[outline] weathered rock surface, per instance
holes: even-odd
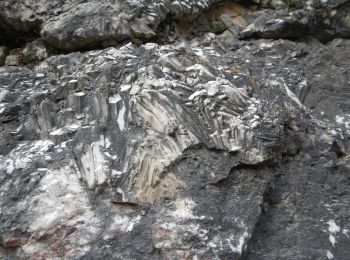
[[[350,10],[350,3],[344,0],[336,1],[306,1],[288,0],[255,1],[257,5],[253,5],[248,1],[235,1],[249,4],[249,12],[245,17],[240,15],[230,21],[229,16],[236,13],[242,14],[242,6],[240,7],[232,1],[212,0],[188,0],[184,1],[168,0],[155,1],[149,0],[136,1],[128,0],[106,0],[100,1],[94,0],[84,1],[80,0],[64,1],[5,0],[0,11],[0,31],[14,41],[21,39],[29,39],[38,36],[56,48],[64,50],[75,50],[85,48],[94,48],[102,46],[111,46],[124,40],[145,40],[154,38],[164,33],[164,29],[173,21],[184,22],[187,28],[189,21],[199,20],[199,27],[205,30],[207,26],[205,21],[207,17],[201,15],[202,11],[211,9],[220,9],[224,5],[230,5],[216,22],[214,27],[230,26],[231,22],[241,37],[286,38],[296,38],[307,35],[313,35],[326,42],[335,37],[350,37],[350,24],[348,15]],[[256,9],[260,6],[274,9]],[[10,41],[3,39],[0,45]],[[249,26],[244,25],[249,22]]]
[[[348,16],[349,1],[257,1],[240,3],[228,1],[7,1],[1,2],[0,17],[7,47],[0,56],[0,82],[0,259],[347,259],[350,252],[350,168],[349,144],[350,122],[350,48]],[[26,43],[21,46],[14,39],[18,34]],[[118,45],[123,39],[136,41]],[[56,56],[59,48],[67,52]]]
[[[33,31],[40,34],[43,38],[52,45],[60,49],[75,49],[102,43],[115,40],[119,41],[132,38],[151,38],[155,36],[157,27],[163,22],[169,14],[175,17],[184,16],[192,16],[207,8],[212,4],[219,0],[189,0],[183,1],[163,0],[159,1],[145,0],[140,1],[126,0],[121,1],[115,0],[106,0],[100,1],[94,0],[84,1],[80,0],[68,1],[55,0],[51,1],[45,1],[23,0],[18,1],[6,0],[0,13],[0,17],[3,21],[3,27],[7,30],[14,29],[14,35],[19,32],[28,32]]]

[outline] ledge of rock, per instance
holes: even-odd
[[[146,0],[138,1],[129,1],[110,0],[98,1],[93,0],[85,1],[37,1],[23,0],[17,1],[7,0],[2,3],[3,7],[0,11],[0,31],[2,30],[8,43],[25,39],[29,40],[40,37],[50,45],[58,49],[67,51],[96,48],[103,46],[112,46],[125,40],[148,40],[159,36],[164,33],[164,27],[180,21],[188,28],[189,24],[197,24],[203,31],[209,25],[215,32],[228,26],[242,37],[285,38],[297,38],[307,35],[313,35],[323,41],[329,41],[336,37],[350,37],[350,26],[348,16],[350,5],[348,1],[278,1],[235,1],[209,0],[194,1],[190,0],[184,1],[167,0],[155,1]],[[203,12],[209,9],[217,9],[213,12]]]

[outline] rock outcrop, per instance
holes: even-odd
[[[7,259],[347,259],[350,252],[350,166],[349,145],[350,123],[350,26],[350,2],[345,0],[321,1],[193,1],[148,0],[60,1],[5,0],[0,5],[0,46],[0,89],[0,258]]]

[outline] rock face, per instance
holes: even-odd
[[[350,255],[350,161],[349,150],[350,116],[350,39],[350,1],[193,1],[130,1],[53,1],[5,0],[0,5],[0,30],[5,37],[0,42],[0,69],[0,259],[345,259]]]

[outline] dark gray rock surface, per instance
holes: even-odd
[[[5,0],[0,5],[0,46],[0,78],[0,259],[279,259],[348,259],[350,254],[350,167],[349,144],[350,122],[350,78],[349,1],[167,1],[51,1]]]

